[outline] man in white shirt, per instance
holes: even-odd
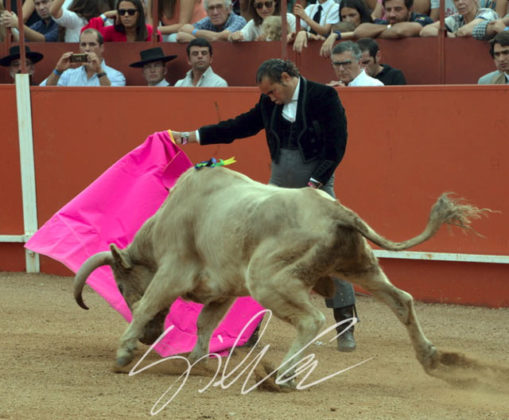
[[[103,58],[104,46],[104,41],[102,36],[97,30],[89,28],[82,32],[80,36],[80,50],[81,54],[75,54],[72,52],[67,52],[63,54],[57,63],[53,71],[41,84],[41,86],[125,86],[125,78],[122,73],[106,65]]]
[[[327,84],[330,86],[384,86],[384,84],[379,80],[367,75],[364,69],[361,67],[360,60],[362,56],[362,52],[357,44],[351,41],[345,41],[336,45],[332,51],[331,58],[332,66],[338,79],[337,81],[332,81]]]
[[[295,15],[301,18],[301,30],[296,34],[294,44],[294,50],[300,53],[304,47],[307,47],[307,40],[310,36],[314,39],[316,36],[327,37],[331,32],[332,26],[338,23],[340,19],[339,12],[339,4],[332,0],[320,0],[317,2],[309,5],[304,9],[300,3],[296,3],[293,10]]]
[[[212,61],[212,46],[208,41],[202,38],[196,38],[189,43],[186,49],[188,57],[188,63],[192,68],[187,72],[185,78],[177,81],[174,87],[224,87],[228,86],[227,82],[222,78],[213,72],[211,65]]]
[[[161,47],[156,47],[140,51],[140,61],[130,64],[130,67],[142,68],[143,74],[148,86],[159,86],[166,87],[170,85],[165,78],[167,71],[166,63],[176,58],[176,55],[165,56]]]

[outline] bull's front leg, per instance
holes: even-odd
[[[193,350],[188,357],[191,363],[192,363],[209,353],[209,343],[213,332],[217,327],[219,323],[232,305],[234,298],[228,298],[220,302],[212,302],[205,305],[201,311],[197,321],[197,331],[198,339]]]

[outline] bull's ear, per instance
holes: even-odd
[[[133,268],[129,257],[125,251],[121,250],[114,244],[110,244],[110,249],[114,260],[116,264],[118,264],[124,268],[127,269]]]

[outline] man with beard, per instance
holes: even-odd
[[[212,46],[208,41],[202,38],[196,38],[189,43],[186,49],[188,57],[188,63],[192,68],[187,72],[185,78],[177,81],[174,87],[224,87],[228,86],[227,82],[222,78],[213,72],[211,65],[212,61]]]
[[[383,0],[382,2],[385,12],[386,19],[376,19],[374,23],[362,23],[354,30],[354,38],[374,38],[378,37],[388,39],[393,39],[418,36],[424,26],[434,22],[429,16],[418,14],[413,11],[413,0]]]
[[[59,25],[51,18],[50,9],[53,0],[34,0],[35,10],[40,19],[31,25],[29,26],[25,25],[24,28],[25,39],[28,41],[37,42],[54,42],[58,41]],[[19,42],[18,17],[14,12],[4,11],[0,17],[0,24],[6,27],[11,28],[14,40]]]

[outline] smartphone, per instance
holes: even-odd
[[[70,57],[70,61],[73,63],[83,63],[88,62],[88,54],[84,53],[79,53],[81,54],[72,54]]]

